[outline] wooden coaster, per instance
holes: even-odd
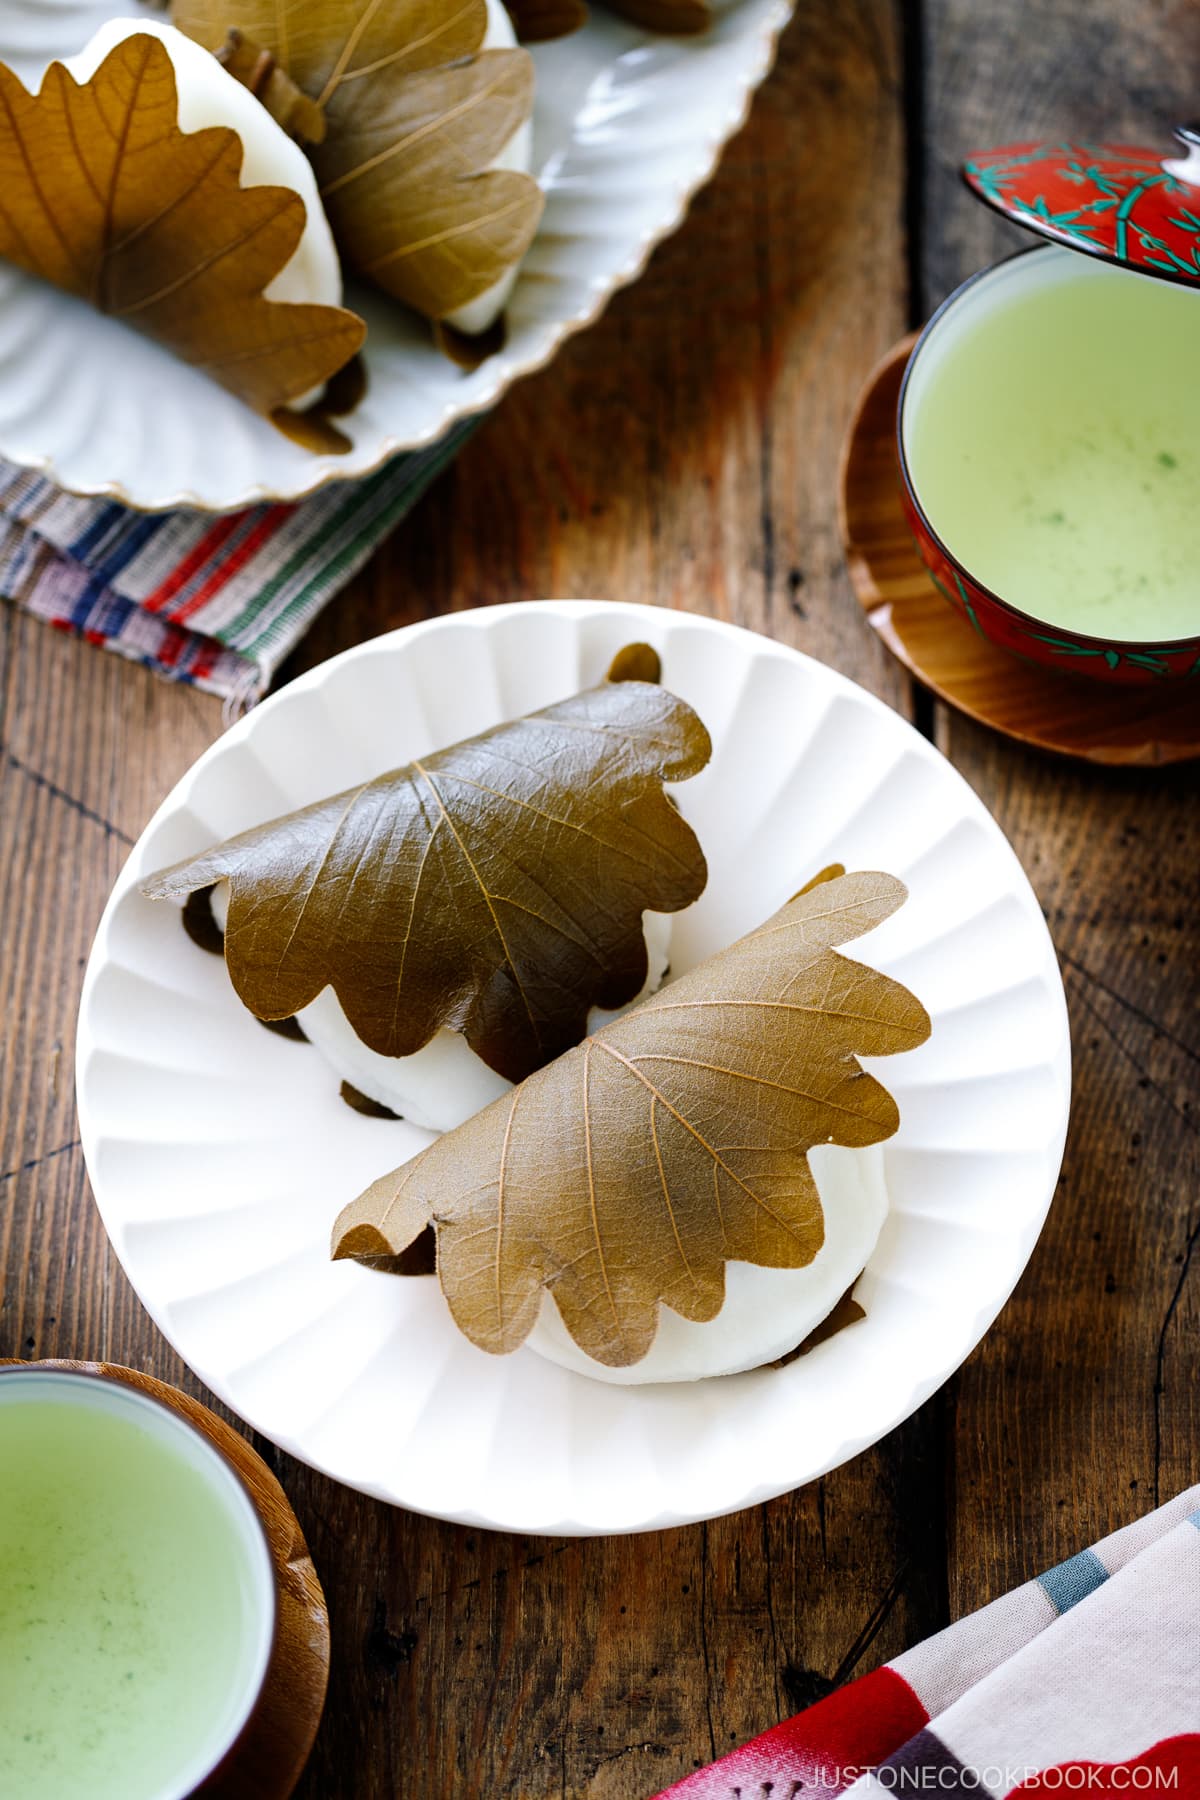
[[[138,1371],[117,1365],[69,1360],[46,1360],[22,1366],[95,1375],[130,1385],[173,1410],[207,1437],[234,1467],[248,1489],[267,1537],[277,1579],[278,1611],[276,1642],[260,1703],[229,1758],[200,1789],[206,1800],[288,1800],[312,1749],[324,1703],[330,1662],[329,1622],[323,1592],[297,1519],[283,1490],[264,1461],[244,1438],[205,1406],[178,1389]]]
[[[839,525],[853,587],[873,627],[892,651],[923,684],[948,703],[987,726],[1036,747],[1104,764],[1165,764],[1200,756],[1200,687],[1192,680],[1140,687],[1120,686],[1041,669],[993,646],[952,609],[933,584],[913,543],[903,508],[895,438],[897,401],[905,365],[916,338],[912,335],[898,344],[875,370],[861,396],[843,451],[839,482]]]

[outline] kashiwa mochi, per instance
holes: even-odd
[[[487,331],[506,306],[517,277],[520,265],[515,265],[487,290],[447,317],[446,323],[470,337]],[[532,166],[533,129],[531,120],[525,120],[514,133],[502,151],[489,166],[494,169],[506,169],[530,174]],[[501,0],[488,0],[488,26],[480,49],[486,50],[516,47],[517,40],[509,14]]]
[[[512,1085],[475,1054],[461,1033],[443,1028],[422,1048],[406,1056],[386,1057],[368,1047],[354,1031],[332,988],[328,988],[295,1015],[305,1034],[343,1081],[371,1100],[421,1128],[439,1132],[450,1130],[509,1090]],[[645,914],[648,978],[637,1000],[659,989],[668,965],[670,920],[665,914]],[[215,923],[224,931],[228,902],[228,884],[222,881],[212,892],[210,903]],[[588,1028],[593,1031],[628,1008],[612,1013],[592,1008]]]
[[[793,1351],[828,1316],[861,1273],[875,1248],[888,1208],[882,1152],[878,1145],[859,1149],[819,1144],[807,1153],[824,1212],[824,1242],[811,1263],[800,1269],[772,1268],[735,1260],[725,1264],[725,1302],[714,1320],[693,1322],[664,1306],[660,1308],[658,1328],[650,1349],[639,1362],[621,1367],[606,1366],[586,1354],[570,1336],[549,1293],[544,1296],[538,1318],[527,1341],[528,1348],[552,1362],[604,1382],[625,1385],[687,1381],[739,1372],[773,1363]]]
[[[502,1355],[526,1346],[575,1372],[622,1384],[687,1380],[746,1371],[800,1350],[818,1326],[841,1322],[839,1306],[871,1257],[887,1213],[881,1144],[897,1130],[900,1112],[892,1095],[857,1059],[914,1050],[930,1033],[930,1019],[918,999],[885,973],[840,954],[838,947],[873,930],[904,901],[904,885],[884,871],[846,872],[834,865],[754,930],[682,973],[368,1187],[337,1219],[331,1244],[335,1259],[353,1258],[396,1279],[418,1274],[407,1254],[427,1230],[436,1236],[436,1273],[455,1323],[481,1350]]]
[[[263,290],[267,300],[340,306],[343,295],[340,263],[310,163],[304,153],[247,88],[228,74],[214,56],[170,25],[139,17],[110,19],[96,31],[85,47],[63,64],[75,81],[86,83],[116,46],[135,34],[154,36],[170,56],[176,80],[179,129],[190,133],[218,125],[235,130],[243,145],[240,185],[244,188],[266,185],[288,187],[302,198],[306,214],[305,229],[289,261]]]

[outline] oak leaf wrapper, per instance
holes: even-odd
[[[608,0],[609,8],[647,30],[667,35],[692,35],[705,31],[713,21],[709,0]],[[544,41],[569,34],[586,22],[588,11],[586,0],[504,0],[521,42]]]
[[[391,0],[385,7],[365,0],[173,0],[172,21],[185,33],[215,52],[234,27],[272,55],[297,85],[323,108],[328,126],[322,143],[309,147],[322,198],[340,253],[350,266],[430,320],[440,321],[487,292],[521,259],[535,234],[544,202],[538,183],[522,172],[488,167],[532,112],[534,77],[529,53],[515,49],[480,51],[487,27],[487,0]]]
[[[178,128],[176,78],[166,49],[149,34],[137,34],[117,45],[83,85],[59,63],[49,65],[38,94],[30,95],[7,66],[0,69],[0,255],[151,337],[269,417],[335,374],[358,350],[366,329],[354,313],[332,306],[268,301],[262,291],[291,258],[306,225],[304,201],[286,186],[239,186],[243,147],[236,131],[222,126],[185,134]]]
[[[661,785],[697,774],[711,755],[707,731],[687,704],[652,682],[617,679],[245,833],[142,883],[147,896],[178,899],[226,878],[230,886],[224,953],[235,991],[260,1019],[278,1019],[299,1012],[329,984],[360,1040],[383,1056],[403,1056],[419,1050],[442,1026],[460,1031],[486,1064],[516,1082],[583,1038],[590,1007],[616,1008],[635,997],[647,975],[642,911],[675,911],[691,903],[706,885],[706,864],[697,839]]]
[[[518,38],[524,43],[547,41],[571,34],[586,22],[588,15],[586,0],[504,0]]]
[[[484,1351],[510,1353],[526,1339],[548,1289],[575,1343],[597,1362],[619,1368],[641,1360],[654,1339],[660,1302],[691,1321],[710,1321],[722,1308],[726,1260],[795,1269],[811,1262],[824,1241],[822,1209],[805,1152],[816,1144],[871,1145],[894,1134],[900,1118],[893,1098],[855,1059],[909,1050],[927,1038],[930,1020],[918,1000],[894,980],[837,954],[834,948],[872,929],[901,905],[907,890],[887,873],[850,873],[819,882],[794,897],[762,927],[680,977],[383,1178],[343,1211],[332,1233],[334,1258],[397,1258],[433,1224],[440,1282],[458,1327]]]
[[[611,7],[632,23],[652,32],[671,35],[689,35],[705,31],[712,22],[712,14],[709,0],[608,0]]]

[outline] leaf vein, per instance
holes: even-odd
[[[468,218],[441,231],[401,245],[385,255],[363,265],[365,273],[374,274],[381,269],[405,258],[440,245],[452,243],[479,231],[481,227],[494,225],[514,212],[523,210],[528,206],[529,194],[523,193],[509,203],[486,214],[473,214]],[[463,178],[467,180],[481,180],[494,171],[484,170],[479,175]]]
[[[0,86],[0,99],[8,119],[11,140],[16,144],[31,187],[54,235],[58,240],[68,261],[75,271],[77,281],[83,284],[84,274],[76,259],[73,247],[64,235],[47,200],[30,159],[24,136],[16,117],[6,84]],[[28,245],[28,240],[23,232],[17,228],[23,244]],[[37,269],[37,260],[32,258],[32,266]]]
[[[349,59],[349,50],[344,51],[317,103],[324,105],[336,87],[371,75],[399,61],[403,61],[434,43],[441,37],[452,36],[454,29],[463,18],[474,9],[469,1],[448,19],[439,22],[436,28],[399,46],[392,52],[358,68],[348,70],[345,66]],[[363,30],[357,27],[353,39],[355,48]]]
[[[651,1094],[650,1115],[651,1133],[664,1201],[679,1256],[696,1293],[700,1293],[700,1284],[687,1256],[680,1234],[678,1224],[672,1203],[660,1145],[656,1120],[657,1095]]]
[[[429,120],[415,127],[382,150],[346,171],[322,188],[322,196],[328,196],[355,182],[379,167],[410,151],[428,137],[444,130],[491,98],[496,89],[502,87],[508,76],[508,68],[502,68],[483,86],[473,89],[455,105],[446,107]]]
[[[622,1337],[621,1325],[610,1283],[599,1223],[596,1199],[589,1092],[590,1060],[593,1040],[589,1040],[584,1050],[583,1063],[583,1112],[585,1136],[585,1153],[591,1222],[599,1266],[617,1337]]]
[[[536,1044],[541,1048],[542,1036],[535,1015],[487,888],[445,803],[436,784],[422,763],[414,759],[412,764],[428,785],[472,875],[492,921],[516,989],[521,998]]]
[[[630,1060],[632,1064],[646,1062],[667,1062],[745,1081],[757,1086],[785,1093],[854,1118],[861,1118],[865,1115],[858,1109],[845,1106],[827,1097],[780,1082],[772,1081],[748,1071],[712,1064],[700,1059],[655,1052],[642,1052]],[[870,1080],[861,1069],[856,1068],[855,1073],[857,1079]]]
[[[275,977],[277,980],[302,923],[307,908],[332,853],[333,846],[347,818],[365,791],[371,785],[368,781],[351,794],[333,830],[330,834],[323,853],[305,892],[292,927],[276,961]]]
[[[592,1046],[602,1049],[621,1063],[656,1096],[665,1109],[690,1133],[718,1167],[745,1193],[750,1200],[793,1238],[800,1242],[800,1234],[726,1164],[698,1130],[678,1111],[632,1061],[599,1037],[588,1039],[589,1051]]]
[[[158,289],[119,309],[113,309],[111,316],[118,318],[128,318],[150,308],[197,281],[222,261],[234,254],[274,225],[280,214],[291,202],[291,194],[285,194],[275,213],[251,221],[239,235],[225,242]]]
[[[507,1161],[520,1091],[520,1086],[514,1089],[506,1124],[501,1153],[497,1187],[497,1206],[495,1236],[494,1271],[495,1300],[498,1337],[503,1338],[504,1324],[502,1262],[505,1221],[505,1185],[507,1173]]]

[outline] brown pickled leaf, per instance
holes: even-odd
[[[589,1356],[608,1366],[628,1366],[645,1356],[655,1336],[659,1302],[695,1322],[714,1318],[724,1301],[724,1262],[734,1259],[772,1267],[805,1267],[824,1242],[823,1214],[805,1152],[817,1143],[868,1146],[895,1133],[899,1113],[890,1095],[855,1059],[911,1049],[928,1036],[929,1021],[920,1003],[897,982],[835,953],[834,947],[869,931],[901,905],[906,889],[886,873],[851,873],[819,882],[790,900],[767,924],[651,996],[374,1185],[341,1213],[332,1236],[334,1257],[398,1257],[430,1223],[436,1228],[438,1274],[453,1316],[464,1333],[485,1351],[508,1353],[525,1341],[548,1288],[572,1337]]]
[[[772,1362],[769,1367],[784,1368],[850,1327],[866,1318],[865,1308],[853,1297],[853,1286],[838,1300],[829,1314],[815,1326],[797,1346]],[[417,1259],[410,1254],[403,1266],[398,1266],[395,1273],[414,1274],[428,1272],[418,1266]]]
[[[507,340],[506,323],[502,312],[485,331],[473,334],[463,332],[443,320],[432,320],[432,334],[435,345],[447,358],[468,371],[476,369],[483,361],[503,348]]]
[[[547,41],[572,33],[587,20],[588,10],[585,0],[504,0],[518,38],[524,43]]]
[[[362,274],[430,319],[441,320],[487,291],[521,259],[534,236],[544,203],[540,188],[528,175],[510,170],[483,171],[533,109],[533,70],[526,51],[485,51],[462,65],[420,73],[393,85],[376,77],[348,102],[339,94],[328,103],[329,137],[313,158],[323,200],[342,254]]]
[[[658,653],[651,645],[637,641],[624,646],[616,653],[607,672],[607,678],[610,682],[619,681],[641,681],[654,684],[661,682],[661,661]]]
[[[633,23],[647,30],[666,35],[693,35],[706,30],[711,23],[712,17],[709,0],[607,0],[611,8]]]
[[[608,0],[610,8],[645,29],[668,35],[691,35],[707,29],[712,18],[709,0]],[[587,20],[588,10],[585,0],[504,0],[521,42],[537,42],[561,37],[578,29]]]
[[[441,320],[486,292],[518,262],[534,236],[544,200],[537,183],[524,173],[487,168],[533,111],[533,68],[526,51],[480,51],[487,25],[486,0],[393,0],[389,6],[358,0],[174,0],[171,17],[179,29],[215,50],[234,26],[271,53],[300,87],[326,111],[327,136],[311,153],[322,197],[342,257],[349,265],[431,320]]]
[[[707,871],[698,842],[661,786],[697,773],[710,756],[709,735],[690,708],[661,687],[642,682],[607,683],[237,837],[142,884],[150,897],[178,899],[225,878],[230,884],[224,953],[236,992],[260,1019],[291,1016],[331,984],[357,1036],[387,1057],[415,1053],[443,1026],[460,1031],[485,1063],[517,1081],[583,1037],[590,1007],[617,1008],[637,995],[647,971],[642,911],[673,911],[688,905],[703,889]]]
[[[352,91],[377,75],[402,76],[452,63],[475,53],[488,27],[486,0],[389,0],[243,0],[171,0],[171,23],[208,49],[217,51],[231,29],[236,29],[270,52],[305,92],[323,107],[341,89]]]
[[[267,301],[262,291],[289,260],[305,228],[305,209],[300,195],[282,186],[239,187],[242,145],[235,131],[220,126],[186,134],[178,129],[175,77],[168,53],[154,36],[139,33],[118,44],[86,83],[78,84],[61,64],[51,64],[36,97],[0,64],[0,255],[161,342],[267,416],[326,380],[355,354],[365,333],[361,319],[341,308]]]
[[[297,141],[310,146],[322,142],[327,132],[327,122],[322,108],[304,92],[279,65],[271,52],[234,27],[228,33],[214,55],[227,72],[257,98],[279,125]]]

